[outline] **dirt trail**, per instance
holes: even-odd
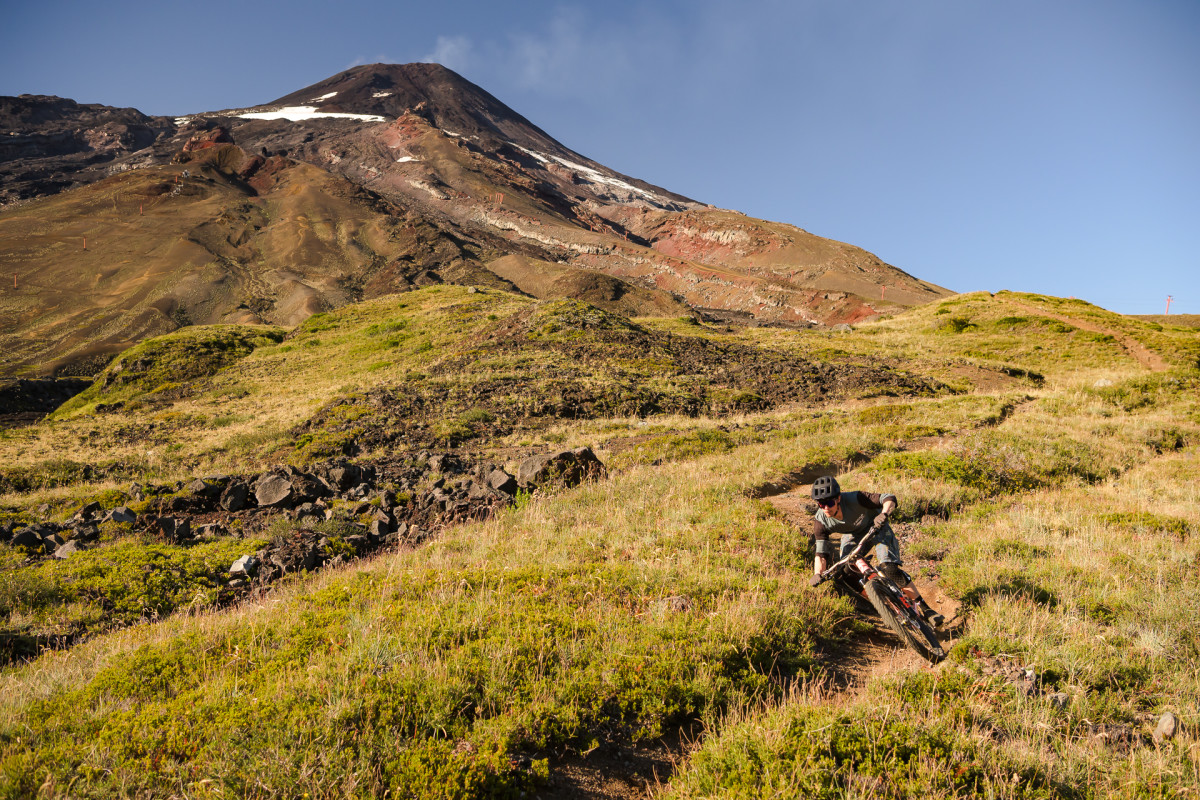
[[[1080,318],[1054,312],[1038,307],[1022,303],[1014,303],[1020,308],[1030,313],[1060,321],[1088,331],[1113,336],[1128,354],[1143,366],[1153,371],[1162,371],[1168,368],[1167,362],[1159,355],[1128,334]]]
[[[863,614],[863,618],[875,622],[875,630],[839,649],[825,653],[825,663],[834,687],[840,691],[856,694],[864,690],[874,677],[899,671],[917,671],[932,668],[925,660],[908,648],[872,614]],[[917,577],[914,581],[925,600],[945,617],[946,621],[939,634],[944,647],[948,649],[952,639],[961,632],[964,622],[959,616],[959,604],[941,591],[935,578]],[[791,524],[805,532],[810,527],[812,516],[810,496],[810,487],[806,486],[763,498],[782,512]],[[906,525],[893,525],[901,546],[906,568],[911,572],[915,571],[914,559],[906,556],[904,544],[911,527]]]

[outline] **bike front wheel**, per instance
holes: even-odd
[[[901,638],[909,648],[931,663],[936,664],[945,658],[945,653],[932,628],[919,616],[896,598],[900,591],[896,586],[883,586],[885,578],[868,581],[865,590],[867,598],[888,627]]]

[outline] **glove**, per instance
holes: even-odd
[[[888,513],[882,513],[875,517],[873,522],[874,526],[878,528],[882,526],[887,523],[888,519]]]

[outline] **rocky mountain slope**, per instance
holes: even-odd
[[[7,207],[0,215],[0,337],[6,354],[0,374],[94,368],[89,360],[188,322],[258,321],[292,326],[306,314],[425,282],[484,284],[544,297],[582,294],[628,314],[702,312],[762,323],[806,326],[859,320],[947,294],[850,245],[820,238],[800,229],[709,206],[614,171],[570,150],[483,90],[436,64],[360,66],[262,106],[203,113],[172,120],[43,97],[4,98],[0,119],[11,131],[0,157]]]

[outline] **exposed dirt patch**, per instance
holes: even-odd
[[[686,729],[649,744],[637,746],[603,746],[586,754],[551,760],[548,786],[536,792],[534,796],[542,800],[639,800],[652,797],[666,785],[677,768],[685,762],[699,743]]]

